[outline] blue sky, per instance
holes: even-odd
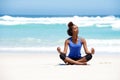
[[[120,0],[0,0],[0,15],[120,15]]]

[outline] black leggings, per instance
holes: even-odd
[[[66,57],[66,54],[62,53],[59,55],[62,60],[64,61]]]
[[[88,61],[92,59],[92,55],[91,54],[87,54],[85,57],[87,61]],[[66,57],[66,54],[61,53],[60,56],[60,58],[64,61]],[[78,58],[77,60],[79,60]],[[80,59],[81,59],[81,58],[80,57]],[[75,60],[76,60],[76,59],[75,58]]]
[[[91,60],[92,59],[92,55],[91,54],[87,54],[85,57],[87,61]]]

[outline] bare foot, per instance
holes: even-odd
[[[95,52],[94,48],[91,48],[91,53],[94,54]]]
[[[87,65],[87,63],[85,62],[77,62],[77,65]]]

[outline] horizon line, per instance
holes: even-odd
[[[21,17],[69,17],[78,16],[82,16],[95,17],[99,16],[103,17],[108,16],[112,16],[119,17],[120,15],[45,15],[47,14],[39,15],[33,15],[21,14],[23,15],[19,14],[13,14],[15,15],[11,14],[13,15],[9,14],[0,14],[0,16],[11,16],[18,17],[16,16]]]

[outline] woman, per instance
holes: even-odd
[[[60,58],[67,64],[71,64],[82,65],[86,65],[89,60],[91,60],[92,56],[92,54],[96,53],[95,52],[94,48],[91,48],[91,52],[89,51],[87,47],[86,40],[83,38],[79,38],[78,35],[78,31],[79,33],[78,28],[75,24],[72,23],[74,22],[70,22],[69,21],[68,26],[69,30],[68,28],[67,32],[70,37],[70,39],[69,37],[66,41],[65,39],[64,50],[63,52],[62,52],[60,47],[57,48],[57,50],[60,54]],[[81,57],[81,50],[82,44],[84,49],[84,50],[86,54],[85,56]],[[69,53],[68,56],[66,56],[68,48],[69,45],[70,51]]]

